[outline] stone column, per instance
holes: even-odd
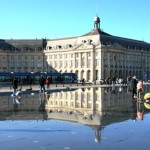
[[[77,67],[82,68],[82,64],[81,60],[82,56],[81,58],[82,53],[80,51],[79,56],[79,66]]]
[[[88,57],[88,53],[86,51],[85,56],[85,68],[87,68],[88,64],[88,59],[87,61]]]
[[[79,80],[83,79],[82,78],[81,74],[82,68],[82,64],[81,60],[82,56],[81,57],[82,53],[80,51],[79,56],[79,60],[78,58],[79,62],[78,70],[79,72]]]
[[[62,58],[63,57],[62,61],[63,59],[62,64],[63,62],[62,68],[65,68],[65,59],[66,61],[65,56],[67,55],[63,54]]]
[[[91,70],[90,68],[91,72],[91,80],[94,81],[95,81],[95,52],[94,47],[93,45],[93,49],[91,53]]]
[[[73,67],[75,70],[76,66],[76,57],[74,52],[73,54]]]
[[[88,78],[87,77],[87,72],[88,60],[87,62],[88,56],[87,57],[88,53],[86,51],[85,53],[85,67],[84,65],[85,71],[85,78],[86,82]]]

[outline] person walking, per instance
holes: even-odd
[[[128,76],[127,79],[127,86],[130,86],[131,78],[131,76]]]
[[[116,82],[116,78],[117,77],[113,76],[112,81],[112,85],[115,86]]]
[[[142,99],[143,91],[144,93],[143,86],[143,80],[140,80],[137,84],[137,96],[138,100],[141,100]]]
[[[16,91],[18,87],[18,81],[16,77],[14,77],[13,82],[13,96],[17,95],[16,94]]]
[[[131,80],[131,87],[132,95],[132,99],[134,99],[136,94],[137,94],[137,80],[135,75]]]
[[[50,82],[48,81],[50,81],[48,76],[46,80],[47,89],[49,89],[49,86]]]
[[[82,82],[83,87],[85,83],[85,79],[83,77]]]
[[[42,75],[39,80],[40,88],[41,93],[42,92],[42,88],[45,93],[45,79]]]

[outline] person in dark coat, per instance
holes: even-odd
[[[18,87],[18,81],[16,77],[14,77],[13,82],[13,96],[17,95],[16,94],[16,91]]]
[[[39,80],[40,88],[41,93],[42,92],[42,88],[44,92],[45,90],[45,79],[42,75]]]
[[[138,94],[137,93],[137,80],[135,75],[131,80],[131,87],[132,95],[132,99],[134,99],[134,95]]]

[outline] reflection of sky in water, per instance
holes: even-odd
[[[19,149],[32,149],[39,150],[43,149],[45,150],[52,149],[60,150],[58,149],[92,150],[103,149],[107,150],[116,149],[114,150],[125,149],[138,149],[136,150],[146,149],[149,144],[149,140],[150,136],[149,131],[149,125],[150,119],[149,110],[144,107],[143,103],[137,103],[136,101],[132,101],[131,94],[128,89],[115,87],[111,88],[95,89],[74,90],[71,92],[61,92],[42,95],[36,94],[23,94],[17,103],[14,98],[10,96],[0,96],[0,120],[0,150],[6,150]],[[137,111],[143,113],[143,120],[137,116]],[[71,103],[73,98],[75,103],[72,103],[66,105],[69,100]],[[149,86],[144,90],[149,92]],[[66,102],[61,104],[61,99]]]

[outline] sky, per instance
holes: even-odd
[[[94,27],[94,23],[93,21],[95,16],[98,15],[101,21],[100,26],[103,31],[115,36],[123,37],[133,39],[144,41],[150,43],[150,21],[149,17],[150,11],[150,0],[0,0],[0,39],[37,39],[45,38],[50,39],[76,36],[80,36],[85,34],[91,31]]]

